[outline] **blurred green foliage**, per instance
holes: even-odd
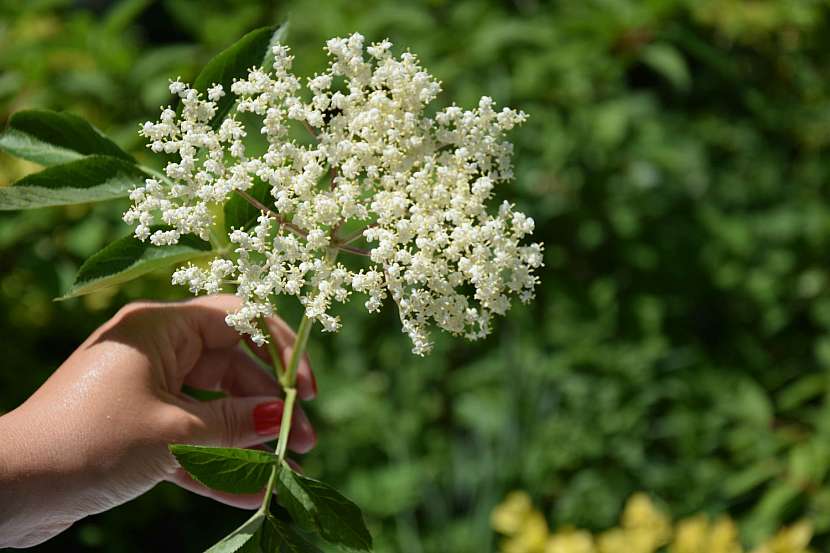
[[[509,489],[529,489],[554,523],[598,529],[612,526],[629,494],[643,489],[678,517],[694,512],[729,512],[739,521],[745,542],[756,543],[782,525],[805,516],[815,523],[818,548],[830,544],[830,280],[826,261],[830,247],[830,3],[826,0],[504,0],[349,1],[274,3],[242,0],[0,1],[0,119],[25,106],[65,109],[84,115],[149,164],[136,131],[138,122],[156,118],[169,77],[190,78],[211,55],[251,28],[292,16],[290,37],[299,73],[310,76],[324,61],[324,39],[356,31],[412,49],[444,84],[444,101],[470,107],[483,93],[532,115],[515,134],[517,182],[501,193],[537,219],[537,236],[546,242],[546,264],[536,303],[513,310],[489,340],[473,344],[442,338],[430,358],[415,359],[390,307],[380,317],[367,315],[358,301],[344,309],[345,328],[338,335],[314,336],[312,351],[321,397],[308,408],[320,433],[320,447],[303,461],[306,472],[339,486],[367,511],[379,552],[487,552],[496,545],[487,515]],[[118,203],[0,214],[0,411],[20,404],[96,326],[131,298],[184,298],[161,274],[79,300],[55,303],[84,257],[126,232]],[[77,525],[41,550],[200,551],[244,518],[165,484],[130,504]],[[0,180],[11,180],[32,168],[0,157]],[[296,306],[285,304],[285,318],[297,321]]]

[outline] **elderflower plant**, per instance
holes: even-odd
[[[173,283],[188,286],[192,293],[214,293],[233,282],[243,307],[227,316],[227,323],[260,345],[267,339],[257,322],[274,311],[273,297],[284,294],[299,297],[308,319],[319,322],[325,331],[337,331],[341,320],[330,313],[334,302],[346,302],[354,292],[366,295],[365,308],[375,313],[389,296],[397,305],[404,330],[412,340],[414,353],[422,355],[431,350],[430,326],[475,340],[490,333],[492,316],[506,313],[514,296],[525,303],[532,299],[542,261],[542,244],[524,242],[534,229],[534,221],[506,202],[491,210],[494,187],[512,179],[512,145],[503,135],[526,119],[525,113],[507,108],[497,110],[491,97],[482,97],[476,109],[466,110],[454,105],[429,115],[428,108],[440,92],[440,83],[420,65],[417,57],[408,51],[395,58],[388,40],[366,46],[363,35],[328,40],[328,69],[303,82],[291,72],[293,57],[286,45],[273,45],[271,67],[252,67],[245,79],[235,80],[229,91],[216,84],[204,95],[176,79],[169,90],[181,100],[180,113],[167,106],[156,123],[146,122],[140,130],[153,152],[174,156],[164,169],[165,177],[151,178],[131,192],[132,207],[123,215],[139,239],[158,245],[176,244],[185,233],[229,244],[228,252],[205,265],[187,265],[174,272]],[[224,230],[216,221],[217,208],[238,194],[262,212],[253,227]],[[214,130],[211,125],[219,99],[229,93],[236,97],[236,109]],[[259,156],[249,151],[244,138],[252,133],[264,135],[268,149]],[[367,256],[369,267],[354,271],[342,263],[341,253]],[[291,139],[289,129],[299,123],[314,137],[311,145]],[[252,197],[251,190],[261,182],[270,190],[264,202]],[[344,235],[343,228],[356,222],[362,230]],[[369,248],[355,246],[361,238]]]

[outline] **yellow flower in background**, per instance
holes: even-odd
[[[738,541],[738,535],[737,528],[732,520],[727,517],[721,517],[712,524],[706,515],[699,515],[680,521],[676,526],[673,540],[670,549],[670,553],[742,553],[743,549]]]
[[[675,536],[670,548],[670,553],[703,553],[706,551],[705,546],[708,545],[709,523],[708,518],[704,515],[699,515],[694,517],[683,520],[677,524]]]
[[[736,524],[729,516],[723,516],[712,521],[705,515],[696,515],[673,524],[670,518],[656,507],[646,494],[638,493],[631,496],[625,505],[619,526],[594,536],[589,531],[572,528],[562,528],[552,534],[541,512],[534,508],[531,498],[526,492],[511,492],[494,510],[491,516],[491,526],[507,538],[501,544],[500,553],[744,553]],[[764,544],[755,549],[750,553],[812,553],[808,546],[813,534],[812,525],[805,520],[789,527],[784,528]]]
[[[545,547],[549,533],[547,522],[542,514],[534,509],[530,496],[524,492],[512,492],[502,503],[495,508],[491,516],[491,525],[497,531],[508,536],[502,543],[501,552],[506,553],[545,553]]]
[[[672,535],[671,520],[663,513],[656,508],[650,498],[645,493],[637,493],[629,498],[622,515],[622,527],[626,535],[628,550],[632,553],[653,553],[661,546],[667,543]]]
[[[619,553],[625,551],[629,551],[630,545],[627,533],[623,530],[618,528],[614,528],[601,534],[598,539],[598,547],[599,553]]]
[[[564,529],[551,536],[548,540],[543,553],[597,553],[593,538],[591,534],[584,530]]]
[[[766,543],[752,551],[752,553],[810,553],[808,546],[813,534],[812,525],[806,521],[802,521],[790,526],[782,529]]]
[[[542,514],[534,510],[524,519],[523,523],[515,534],[506,539],[502,544],[502,553],[545,553],[545,548],[549,533],[547,522]]]
[[[531,498],[526,492],[520,491],[513,491],[491,512],[491,525],[493,529],[502,534],[511,535],[515,534],[521,527],[528,516],[534,509]]]
[[[666,515],[658,510],[646,494],[639,493],[633,495],[627,502],[622,515],[621,527],[610,530],[600,535],[598,539],[598,553],[654,553],[663,545],[667,543],[671,535],[671,521]]]
[[[727,516],[722,516],[716,520],[711,529],[709,539],[710,552],[715,553],[740,553],[744,550],[739,541],[739,534],[737,526],[733,520]]]

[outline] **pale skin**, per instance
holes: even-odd
[[[140,495],[164,480],[238,508],[259,508],[263,494],[236,495],[212,491],[189,477],[178,465],[166,446],[177,443],[233,447],[253,447],[276,438],[282,410],[280,385],[241,347],[239,335],[225,324],[224,315],[239,304],[232,295],[217,295],[179,303],[137,303],[128,305],[93,333],[25,403],[0,418],[0,547],[31,547],[49,539],[84,517],[113,508]],[[314,446],[317,438],[306,416],[297,408],[292,421],[289,448],[302,454]],[[291,353],[295,334],[281,319],[273,318],[267,321],[282,363],[286,363]],[[307,357],[298,365],[297,389],[300,399],[312,399],[317,389]],[[200,403],[181,392],[182,386],[226,392],[225,398]],[[266,350],[254,348],[255,353],[270,363]]]

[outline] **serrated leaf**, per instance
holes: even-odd
[[[86,260],[79,270],[72,287],[60,300],[86,294],[107,287],[131,280],[151,271],[186,261],[208,256],[214,254],[210,244],[192,235],[185,235],[179,238],[179,244],[166,246],[154,246],[148,242],[143,242],[132,236],[120,238]]]
[[[320,549],[308,541],[288,524],[269,515],[261,529],[260,548],[263,553],[323,553]]]
[[[0,149],[19,157],[47,166],[74,161],[89,155],[104,155],[114,157],[132,163],[134,159],[97,129],[82,118],[70,113],[41,110],[24,110],[11,115],[7,128],[0,137]]]
[[[224,206],[224,223],[226,231],[230,233],[232,229],[248,229],[254,225],[261,212],[244,198],[238,194],[233,194]],[[253,186],[246,192],[262,204],[267,205],[272,203],[272,199],[270,195],[270,186],[258,178],[255,178]]]
[[[256,29],[243,36],[240,40],[218,54],[206,65],[194,81],[193,88],[203,93],[214,84],[221,84],[226,94],[217,101],[217,110],[211,121],[211,126],[217,128],[235,103],[235,98],[230,89],[234,79],[246,78],[250,67],[262,65],[268,54],[274,36],[280,36],[281,28],[277,26],[269,26]]]
[[[322,482],[297,474],[284,463],[279,469],[277,485],[279,503],[284,506],[298,524],[307,530],[318,532],[323,539],[347,551],[372,551],[372,539],[364,521],[360,508],[333,488]]]
[[[254,493],[263,489],[278,459],[276,455],[263,451],[233,448],[223,448],[175,444],[168,447],[184,469],[196,480],[213,489],[234,493]]]
[[[253,539],[262,525],[265,518],[264,513],[258,512],[238,528],[206,551],[206,553],[233,553],[245,551],[244,547]],[[254,547],[253,551],[257,551]]]
[[[10,186],[0,187],[0,210],[13,210],[102,201],[127,196],[132,189],[142,184],[149,175],[130,163],[114,157],[95,155],[47,168],[39,172],[27,176]]]

